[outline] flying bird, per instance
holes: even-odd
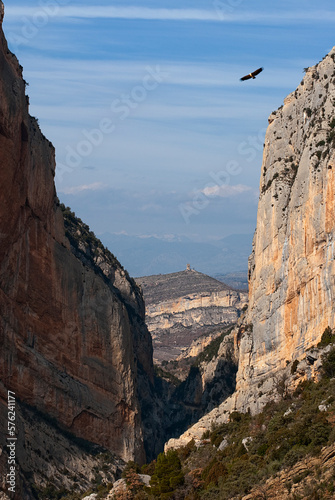
[[[258,74],[262,72],[264,68],[262,67],[258,69],[239,79],[242,81],[243,81],[253,78],[251,79],[255,79]]]

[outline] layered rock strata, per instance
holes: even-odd
[[[177,358],[182,353],[189,348],[194,340],[214,331],[218,331],[222,327],[236,322],[247,302],[247,293],[235,291],[223,283],[190,268],[185,271],[164,275],[151,276],[137,279],[137,283],[141,285],[146,303],[146,321],[153,338],[154,354],[155,361],[169,360]]]

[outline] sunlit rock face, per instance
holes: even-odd
[[[305,357],[307,349],[316,344],[327,326],[335,327],[335,295],[335,179],[335,47],[318,65],[307,70],[303,80],[296,90],[285,99],[283,107],[271,114],[266,135],[261,176],[257,223],[252,252],[249,263],[249,308],[246,322],[252,324],[252,332],[242,336],[240,348],[240,364],[237,383],[238,390],[247,393],[247,386],[262,384],[266,378],[284,368],[288,362]]]
[[[153,381],[152,348],[151,339],[144,323],[144,306],[140,290],[124,271],[116,260],[97,256],[94,262],[77,255],[65,234],[63,217],[54,186],[55,156],[53,145],[42,135],[36,120],[29,115],[22,70],[15,56],[8,49],[2,30],[0,37],[0,272],[0,334],[1,356],[0,369],[2,403],[6,403],[7,389],[16,393],[18,399],[56,420],[61,427],[80,437],[103,446],[125,460],[132,459],[141,461],[145,459],[142,431],[142,421],[138,390],[139,368],[147,386]]]
[[[308,69],[298,88],[284,100],[284,105],[270,115],[265,139],[256,230],[253,242],[253,250],[249,260],[249,307],[243,325],[235,329],[235,344],[238,351],[239,363],[235,393],[218,407],[205,416],[177,440],[170,440],[165,448],[181,446],[191,439],[200,440],[203,432],[215,424],[227,421],[232,410],[257,412],[269,401],[282,396],[282,392],[297,385],[300,379],[317,378],[320,370],[322,351],[310,348],[317,345],[327,326],[335,327],[335,96],[335,46],[320,63]],[[295,359],[299,362],[299,370],[295,373],[290,370]],[[315,364],[308,363],[308,354],[316,359]]]

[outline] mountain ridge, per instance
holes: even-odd
[[[232,289],[227,285],[205,274],[190,268],[183,271],[172,273],[146,276],[136,278],[135,280],[142,288],[143,292],[145,292],[147,305],[152,304],[153,301],[158,302],[162,300],[168,300],[194,293],[222,291],[226,291]]]
[[[159,363],[179,358],[193,346],[193,351],[196,352],[213,339],[221,334],[222,329],[236,322],[247,304],[247,293],[234,290],[224,283],[193,269],[188,265],[186,270],[175,273],[136,278],[136,282],[141,286],[146,304],[146,322],[153,339],[154,355],[154,361]],[[200,342],[194,345],[198,338]]]

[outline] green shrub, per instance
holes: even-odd
[[[333,348],[330,352],[322,356],[322,371],[324,376],[328,378],[331,378],[335,377],[335,348]]]
[[[269,444],[266,442],[264,442],[258,447],[257,452],[258,455],[263,457],[266,453],[269,447]]]
[[[215,339],[207,346],[205,348],[202,353],[200,353],[197,357],[195,361],[195,366],[199,366],[202,362],[208,362],[215,358],[218,354],[219,349],[222,342],[225,337],[231,332],[233,328],[228,328],[230,329],[225,330],[220,336]]]
[[[217,485],[220,477],[225,476],[227,476],[228,473],[227,468],[223,463],[218,461],[215,458],[204,470],[202,474],[202,478],[204,482],[205,487],[209,486],[210,484]]]
[[[183,447],[179,448],[177,451],[179,456],[182,461],[184,461],[190,456],[191,452],[195,450],[195,442],[193,438],[188,444]]]
[[[318,348],[327,346],[335,341],[335,337],[332,332],[331,328],[328,326],[324,331],[321,338],[320,342],[317,345]]]
[[[293,466],[306,455],[306,448],[301,446],[296,445],[288,451],[288,452],[285,456],[283,462],[284,466],[288,467],[292,467]]]
[[[157,498],[169,498],[169,495],[164,494],[172,494],[175,488],[184,483],[184,475],[181,469],[181,463],[178,454],[175,450],[169,450],[166,454],[162,453],[158,455],[153,475],[150,482],[152,494]]]

